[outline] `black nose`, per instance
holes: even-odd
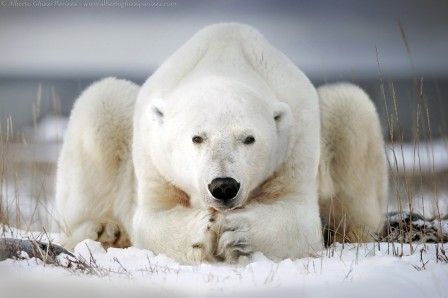
[[[240,185],[236,180],[232,178],[227,177],[225,178],[217,178],[213,179],[211,183],[207,186],[212,195],[217,199],[221,200],[225,202],[233,198],[237,195]]]

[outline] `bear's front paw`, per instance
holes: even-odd
[[[218,240],[215,256],[220,260],[231,263],[244,263],[251,255],[253,253],[249,237],[250,225],[247,219],[240,217],[236,214],[229,214],[225,216],[223,215],[218,216],[217,225],[219,225],[217,232]]]
[[[212,212],[208,212],[201,215],[198,223],[194,230],[196,231],[193,238],[192,244],[187,253],[187,260],[189,263],[193,263],[197,264],[203,262],[216,262],[215,252],[217,247],[217,231],[214,227],[216,224],[216,215]]]
[[[106,220],[103,222],[98,222],[96,226],[94,226],[95,231],[97,237],[92,239],[99,242],[106,248],[113,247],[123,248],[128,247],[131,245],[129,238],[126,233],[123,227],[118,223],[114,221],[110,220]]]

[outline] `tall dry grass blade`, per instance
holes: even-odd
[[[14,176],[14,193],[15,205],[16,223],[16,227],[20,229],[21,227],[21,219],[23,216],[20,206],[20,193],[18,183],[17,171]]]
[[[422,207],[422,216],[426,217],[425,208],[424,191],[423,180],[423,176],[424,174],[422,168],[420,153],[420,133],[421,111],[421,106],[418,102],[417,104],[416,115],[416,130],[414,135],[413,154],[413,160],[418,162],[418,174],[417,172],[416,174],[414,169],[413,174],[414,176],[418,175],[420,184],[419,187],[421,201]],[[426,228],[424,225],[423,230],[423,231],[426,235]]]
[[[378,75],[380,80],[380,93],[383,100],[385,111],[385,119],[387,120],[387,124],[389,129],[390,142],[393,143],[394,136],[393,135],[393,125],[392,118],[389,118],[389,114],[386,95],[383,79],[381,64],[380,63],[378,47],[375,45],[376,60],[377,62]],[[394,174],[393,167],[391,163],[389,158],[387,158],[388,167],[392,177],[395,186],[397,186],[397,176],[398,175]],[[397,166],[397,161],[393,146],[390,147],[393,152],[394,159],[395,163],[396,168]],[[390,244],[389,242],[390,237],[387,237],[388,241],[388,253]],[[397,187],[395,187],[397,195],[399,195]],[[392,251],[395,252],[394,246]]]
[[[7,128],[6,143],[12,142],[14,137],[14,133],[13,126],[12,117],[10,114],[7,119]]]
[[[398,24],[400,31],[401,36],[406,49],[409,60],[409,61],[411,68],[412,76],[413,74],[414,83],[417,84],[417,80],[416,71],[415,65],[411,54],[411,50],[407,37],[405,30],[400,18],[398,18]]]
[[[446,135],[447,129],[447,124],[446,120],[447,118],[445,104],[445,100],[443,96],[442,98],[442,95],[439,84],[434,78],[433,82],[435,91],[436,91],[436,98],[438,103],[440,115],[441,125],[441,127],[439,127],[439,131],[440,135],[446,138],[447,134]]]
[[[4,187],[4,183],[6,167],[5,155],[4,151],[5,151],[3,139],[3,132],[1,118],[0,121],[0,223],[2,226],[7,224],[8,223],[6,210],[5,210],[3,193]]]
[[[413,214],[412,201],[412,197],[413,197],[411,188],[408,180],[408,176],[405,159],[404,158],[403,144],[404,142],[403,137],[403,133],[399,130],[397,130],[399,140],[401,157],[401,161],[403,165],[403,171],[402,175],[404,178],[404,186],[408,203],[409,211]],[[396,125],[398,126],[399,122],[399,115],[397,105],[397,99],[395,89],[393,82],[390,82],[390,87],[392,95]],[[409,241],[411,253],[412,254],[414,253],[413,249],[412,240],[412,233],[413,235],[412,225],[409,225]],[[402,203],[400,199],[399,204],[400,204],[399,208],[401,212],[403,209],[401,205]],[[398,170],[397,171],[397,175],[399,175]],[[404,234],[407,231],[403,231]],[[403,248],[403,242],[402,244],[402,250]]]
[[[36,101],[33,105],[32,110],[33,121],[33,125],[36,129],[37,126],[38,120],[40,116],[40,111],[42,99],[42,84],[40,83],[39,82],[37,92]]]
[[[53,113],[57,115],[61,115],[62,113],[62,106],[60,97],[56,90],[56,89],[53,85],[51,88],[51,93],[52,107]]]
[[[437,214],[435,215],[438,217],[439,227],[440,231],[442,231],[442,223],[441,218],[442,218],[439,205],[439,199],[438,194],[439,192],[438,187],[437,180],[435,177],[436,173],[434,159],[435,155],[434,154],[434,148],[433,144],[431,128],[430,119],[429,109],[427,105],[426,108],[426,113],[428,129],[429,138],[429,142],[432,158],[431,170],[432,178],[432,182],[433,192],[432,190],[433,199],[436,209]],[[441,237],[442,249],[444,249],[444,246],[443,237]]]
[[[391,126],[391,124],[389,119],[389,115],[387,103],[386,96],[383,79],[382,71],[379,59],[379,52],[377,47],[375,44],[376,57],[378,70],[378,74],[380,81],[380,90],[381,96],[383,100],[385,108],[386,117],[389,129]]]

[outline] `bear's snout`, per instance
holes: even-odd
[[[213,197],[217,199],[226,203],[235,197],[239,191],[240,185],[235,179],[228,177],[224,177],[226,178],[217,178],[213,179],[211,183],[208,186],[208,188]]]

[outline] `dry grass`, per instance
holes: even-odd
[[[427,98],[424,92],[424,81],[423,77],[418,78],[412,57],[411,50],[405,29],[399,19],[398,24],[404,45],[408,55],[412,72],[417,103],[413,131],[413,164],[406,164],[403,149],[404,139],[399,119],[400,115],[397,106],[397,97],[393,81],[389,81],[387,91],[383,80],[379,55],[377,50],[378,71],[380,79],[380,89],[386,113],[385,117],[389,133],[389,137],[387,141],[391,144],[396,144],[400,146],[389,146],[392,151],[393,159],[389,161],[391,188],[394,194],[395,200],[390,200],[394,209],[400,212],[406,210],[412,213],[417,211],[425,218],[439,221],[441,230],[441,220],[445,214],[441,214],[441,207],[440,196],[441,192],[448,193],[444,182],[448,176],[446,170],[441,172],[436,171],[434,161],[434,155],[430,112]],[[404,225],[401,230],[403,234],[408,233],[412,254],[413,225]],[[429,170],[422,167],[422,158],[433,160]],[[425,144],[429,148],[420,148],[421,144]],[[388,111],[388,106],[393,106],[393,111]],[[444,251],[444,244],[442,239],[441,250]],[[403,241],[400,242],[402,253],[403,251]],[[432,210],[425,210],[429,204]],[[447,202],[443,202],[442,206],[447,206]],[[447,135],[442,130],[441,135]],[[424,153],[430,156],[420,156]],[[400,147],[397,153],[396,147]],[[430,194],[431,198],[426,197]]]
[[[61,144],[40,144],[35,142],[34,137],[40,118],[42,98],[42,86],[38,85],[36,100],[32,108],[33,128],[19,132],[14,132],[13,120],[10,115],[6,120],[6,130],[1,127],[3,119],[0,119],[0,224],[9,225],[24,230],[35,231],[54,230],[57,226],[55,219],[53,205],[55,186],[55,174],[56,166],[55,161]],[[53,92],[52,100],[54,109],[60,110],[56,92]]]

